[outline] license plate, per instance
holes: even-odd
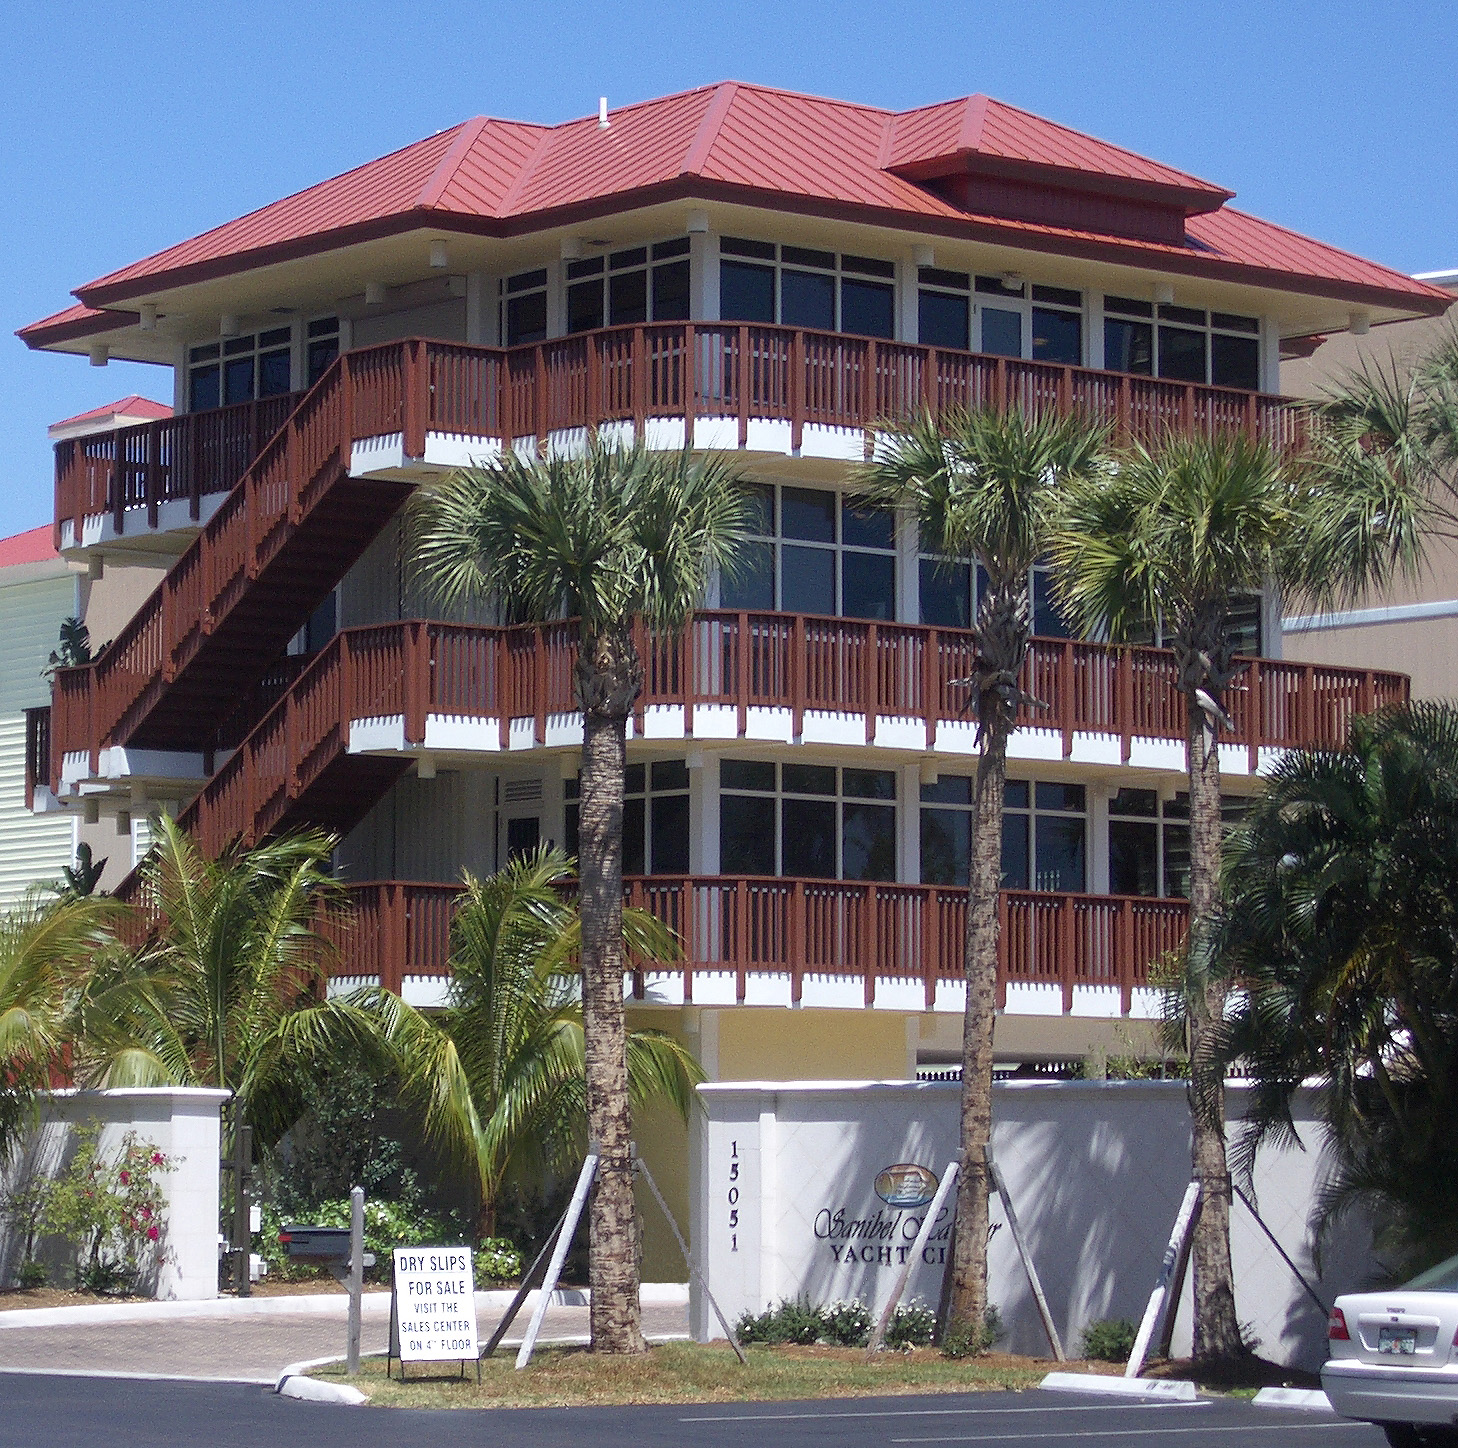
[[[1381,1354],[1406,1355],[1414,1355],[1416,1350],[1416,1330],[1407,1328],[1380,1327],[1379,1332],[1378,1349]]]

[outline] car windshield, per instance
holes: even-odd
[[[1404,1285],[1406,1290],[1449,1291],[1458,1291],[1458,1256],[1454,1256],[1429,1269]]]

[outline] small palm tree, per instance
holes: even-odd
[[[1355,721],[1342,752],[1292,752],[1274,770],[1266,791],[1228,841],[1222,945],[1244,988],[1229,1020],[1222,1054],[1238,1060],[1255,1085],[1235,1158],[1237,1169],[1248,1173],[1261,1141],[1294,1142],[1293,1098],[1314,1079],[1319,1114],[1327,1126],[1336,1170],[1317,1205],[1318,1241],[1353,1207],[1366,1207],[1380,1247],[1411,1273],[1458,1252],[1458,1219],[1452,1209],[1452,1185],[1458,1170],[1458,930],[1458,710],[1450,703],[1425,702]]]
[[[1223,1069],[1215,1046],[1231,981],[1213,949],[1223,840],[1217,731],[1228,722],[1223,697],[1244,666],[1234,656],[1228,624],[1235,599],[1276,584],[1315,600],[1343,596],[1417,566],[1424,494],[1390,469],[1372,468],[1352,437],[1326,432],[1308,458],[1285,457],[1237,432],[1167,436],[1151,447],[1135,445],[1112,468],[1078,479],[1068,491],[1052,547],[1064,607],[1085,628],[1121,640],[1142,637],[1156,619],[1175,655],[1176,685],[1184,698],[1190,806],[1190,933],[1181,988],[1173,994],[1188,1016],[1193,1094],[1193,1169],[1203,1191],[1194,1236],[1195,1356],[1202,1359],[1231,1359],[1242,1351],[1234,1298],[1229,1239],[1230,1180],[1225,1145]]]
[[[622,819],[627,719],[642,688],[644,666],[632,639],[635,622],[661,633],[680,630],[698,605],[715,570],[732,571],[747,515],[746,498],[726,464],[717,458],[615,447],[595,439],[579,454],[526,461],[510,450],[491,466],[457,472],[436,489],[418,493],[414,510],[414,552],[422,579],[448,607],[494,599],[509,617],[539,621],[575,616],[580,631],[573,684],[583,716],[579,833],[582,999],[589,1138],[599,1147],[600,1163],[590,1209],[591,1332],[594,1350],[630,1354],[646,1350],[640,1327],[639,1280],[632,1195],[628,1062],[623,1007]]]
[[[326,991],[330,947],[318,930],[324,908],[343,909],[338,889],[327,873],[334,840],[312,831],[270,840],[251,850],[208,860],[191,838],[166,817],[159,820],[157,842],[141,869],[141,893],[157,923],[140,949],[97,962],[75,1015],[79,1075],[111,1086],[177,1084],[222,1088],[233,1092],[236,1124],[249,1123],[267,1143],[276,1140],[299,1115],[301,1082],[309,1071],[347,1045],[384,1066],[396,1064],[402,1040],[419,1017],[395,997],[367,990],[330,1000]],[[463,1103],[466,1092],[446,1059],[436,1093]]]
[[[986,1157],[990,1136],[1003,814],[1007,743],[1022,708],[1040,704],[1024,693],[1020,681],[1032,633],[1030,573],[1047,548],[1057,495],[1074,480],[1099,469],[1106,429],[1080,417],[983,408],[933,416],[927,413],[879,432],[876,458],[859,475],[868,500],[900,507],[913,516],[928,546],[949,557],[979,564],[985,577],[972,630],[976,647],[975,673],[966,681],[969,709],[978,722],[978,754],[964,964],[967,985],[961,1117],[961,1162],[949,1322],[981,1327],[987,1308],[987,1254],[990,1179]]]
[[[406,1092],[427,1100],[427,1130],[473,1168],[480,1190],[480,1231],[493,1236],[498,1195],[508,1181],[534,1184],[570,1168],[585,1142],[586,1102],[580,972],[577,963],[581,934],[579,913],[562,893],[571,883],[570,861],[560,851],[543,849],[483,880],[465,876],[465,896],[453,919],[450,1001],[417,1042],[405,1075]],[[629,1094],[635,1104],[663,1100],[686,1117],[702,1072],[690,1053],[671,1036],[655,1030],[635,1030],[626,1035]],[[670,932],[651,915],[629,909],[624,916],[625,939],[632,954],[659,960],[673,959],[679,949]],[[429,1086],[442,1076],[440,1057],[460,1062],[474,1113],[450,1115],[433,1107]]]
[[[36,1095],[49,1084],[52,1069],[62,1063],[70,1035],[72,1011],[92,963],[116,948],[111,928],[124,907],[101,897],[54,900],[42,886],[29,892],[17,907],[0,917],[0,1163],[7,1157],[31,1118]]]

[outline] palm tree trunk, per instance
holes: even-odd
[[[1192,986],[1187,1004],[1190,1033],[1191,1071],[1192,1168],[1202,1190],[1193,1238],[1194,1356],[1197,1360],[1228,1360],[1241,1354],[1241,1338],[1235,1303],[1229,1227],[1232,1191],[1226,1151],[1224,1069],[1208,1047],[1210,1026],[1223,1017],[1227,987],[1204,961],[1186,975]],[[1187,761],[1190,790],[1190,950],[1199,952],[1210,938],[1219,902],[1222,832],[1219,755],[1214,727],[1190,690],[1187,694]]]
[[[987,1308],[987,1251],[990,1179],[987,1156],[992,1124],[992,1070],[996,996],[1003,811],[1006,774],[1006,731],[987,727],[975,784],[973,850],[969,873],[970,886],[964,964],[967,992],[964,1021],[959,1167],[953,1257],[953,1285],[946,1323],[980,1328]]]
[[[622,888],[622,843],[626,718],[642,678],[630,637],[624,634],[583,638],[576,681],[585,716],[579,807],[579,858],[585,1064],[589,1136],[601,1155],[589,1209],[592,1350],[625,1354],[646,1352],[640,1324],[639,1280],[631,1157],[631,1125],[623,1001]]]

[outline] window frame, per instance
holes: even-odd
[[[1103,295],[1104,343],[1107,354],[1110,324],[1147,328],[1151,370],[1128,375],[1148,376],[1179,383],[1219,387],[1240,392],[1262,392],[1261,318],[1169,303],[1158,304],[1111,294]],[[1247,387],[1240,383],[1214,381],[1216,339],[1248,342],[1254,350],[1254,386]],[[1164,369],[1164,333],[1169,332],[1202,338],[1203,370],[1201,379],[1176,376]]]
[[[898,302],[895,261],[836,251],[826,251],[748,238],[722,236],[717,244],[722,298],[722,267],[727,263],[772,271],[773,319],[727,317],[721,302],[720,319],[728,322],[743,321],[750,325],[776,325],[872,340],[897,341]],[[831,279],[833,324],[828,328],[784,321],[784,273]],[[850,332],[844,327],[846,283],[876,288],[887,293],[889,301],[889,329],[885,332]],[[827,258],[825,263],[815,262],[814,257]]]
[[[186,395],[188,412],[205,412],[288,394],[294,390],[294,350],[298,332],[291,321],[281,326],[257,329],[253,332],[188,343],[186,351]],[[249,359],[251,369],[250,396],[227,400],[227,370],[230,363],[243,358]],[[265,393],[261,391],[264,362],[281,359],[287,367],[286,386]],[[208,372],[216,373],[217,401],[210,407],[195,407],[197,380]]]
[[[562,278],[565,335],[576,335],[606,327],[688,320],[691,314],[690,241],[688,235],[603,251],[594,256],[568,259],[564,264]],[[615,319],[613,289],[615,281],[641,275],[643,279],[643,316],[622,321]],[[684,305],[681,313],[659,316],[658,283],[659,277],[680,269],[685,277]],[[588,325],[572,325],[574,299],[589,297],[595,283],[597,290],[597,320]]]
[[[684,877],[691,874],[693,827],[692,789],[686,763],[682,757],[664,759],[634,760],[626,766],[624,783],[625,827],[624,855],[627,855],[626,818],[628,802],[642,801],[642,837],[640,843],[644,867],[642,876]],[[654,802],[666,799],[683,799],[685,830],[682,844],[684,866],[683,870],[660,868],[657,858],[660,843],[656,836]],[[579,850],[578,815],[580,796],[580,773],[563,780],[563,835],[566,852],[575,858]],[[661,784],[655,783],[655,766],[677,766],[683,775],[683,783]],[[642,769],[642,788],[629,787],[635,769]],[[623,869],[625,875],[639,873]]]

